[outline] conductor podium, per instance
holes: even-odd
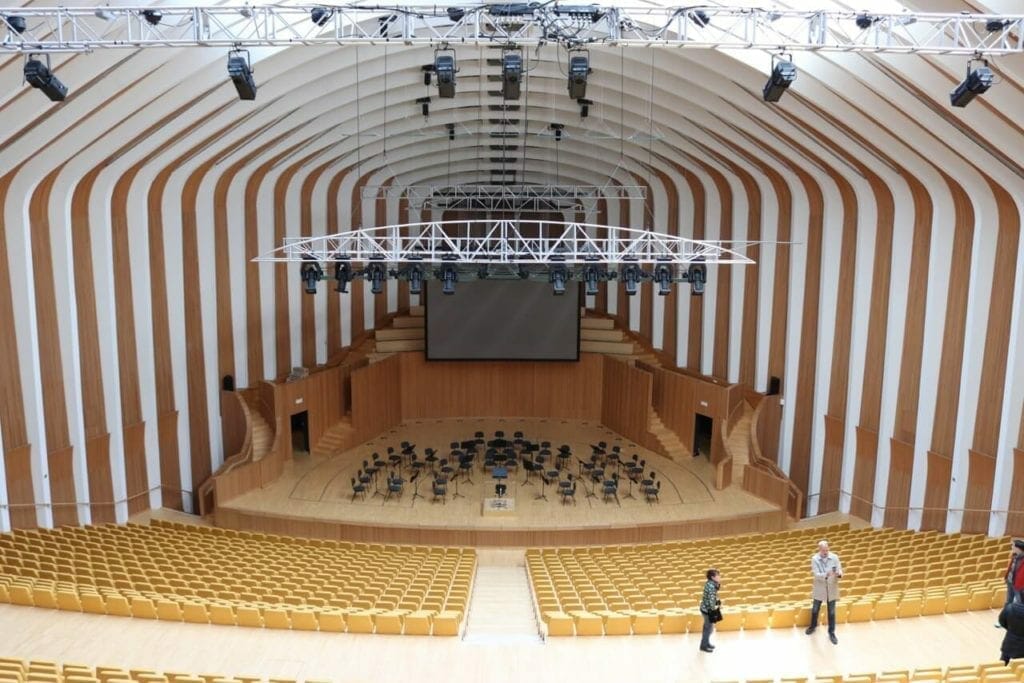
[[[507,518],[516,517],[515,498],[503,497],[489,497],[482,500],[482,514],[484,517]]]

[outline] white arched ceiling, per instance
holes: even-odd
[[[939,56],[823,53],[794,55],[800,77],[777,106],[759,98],[771,59],[765,52],[591,47],[588,119],[566,95],[563,48],[527,49],[531,68],[515,113],[518,179],[537,183],[648,186],[649,200],[606,198],[607,221],[692,236],[698,223],[710,239],[727,229],[740,241],[754,228],[762,240],[790,239],[798,244],[760,247],[756,269],[733,268],[697,300],[681,285],[664,300],[647,287],[631,298],[614,285],[592,302],[691,370],[764,389],[772,376],[781,378],[785,403],[777,459],[808,497],[808,511],[852,510],[878,524],[1003,532],[1019,467],[1024,396],[1021,211],[1024,56],[994,60],[1001,82],[965,109],[950,109],[947,94],[963,76],[965,59]],[[56,106],[21,83],[21,58],[0,60],[0,110],[11,125],[0,143],[6,275],[13,292],[0,307],[0,348],[11,352],[0,370],[5,389],[0,418],[5,457],[0,464],[0,527],[122,519],[139,509],[164,503],[192,508],[192,492],[229,454],[220,451],[219,378],[232,373],[241,387],[282,376],[293,366],[325,362],[357,334],[411,301],[395,282],[377,299],[356,284],[350,297],[321,291],[310,307],[299,288],[296,266],[253,265],[248,259],[277,245],[281,235],[324,234],[377,222],[377,203],[362,188],[387,185],[384,220],[397,223],[403,186],[489,181],[492,103],[495,49],[459,45],[457,97],[445,101],[423,83],[421,66],[434,60],[431,48],[392,45],[252,49],[258,92],[256,102],[237,102],[221,49],[154,49],[54,56],[54,71],[71,88],[67,102]],[[1013,12],[1015,3],[990,0],[981,6],[950,0],[912,10]],[[901,11],[899,3],[879,0],[836,9]],[[89,256],[88,275],[56,277]],[[566,125],[562,143],[545,133],[552,122]],[[432,97],[426,119],[415,99]],[[942,488],[929,478],[949,469]],[[425,219],[410,205],[408,221]]]

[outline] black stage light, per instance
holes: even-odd
[[[583,273],[583,278],[585,285],[585,294],[589,296],[596,296],[598,293],[598,285],[600,278],[600,273],[597,266],[590,265],[585,267]]]
[[[673,279],[670,267],[664,265],[660,265],[655,269],[654,280],[659,285],[658,294],[663,296],[671,293],[671,288]]]
[[[234,51],[229,54],[227,65],[228,74],[236,88],[240,100],[255,100],[257,88],[249,61],[247,51]]]
[[[0,17],[10,28],[13,31],[18,34],[24,33],[27,28],[27,24],[26,19],[22,16],[8,16],[4,17]]]
[[[434,71],[437,76],[439,93],[439,97],[444,98],[455,98],[456,70],[456,65],[454,53],[439,53],[435,55]]]
[[[593,105],[593,101],[588,99],[579,99],[577,101],[580,106],[580,118],[587,118],[589,115],[589,107]]]
[[[706,27],[710,22],[710,16],[703,10],[694,10],[689,13],[690,18],[698,27]]]
[[[453,22],[457,22],[462,20],[465,15],[465,10],[460,7],[448,7],[446,10],[449,19]]]
[[[643,273],[637,265],[627,265],[623,271],[623,280],[627,295],[632,296],[637,294]]]
[[[865,30],[871,27],[879,19],[865,13],[861,13],[856,16],[855,22],[858,28]]]
[[[335,268],[335,276],[336,284],[335,291],[339,293],[347,293],[347,285],[353,278],[351,267],[348,263],[336,263]]]
[[[147,23],[154,26],[158,25],[162,19],[162,13],[160,10],[152,9],[146,9],[141,12],[141,15]]]
[[[523,61],[521,53],[513,51],[505,53],[502,58],[502,97],[506,100],[516,100],[520,98],[520,90],[523,68]]]
[[[965,107],[978,95],[985,93],[993,85],[994,75],[987,65],[972,69],[968,67],[967,77],[950,93],[951,105],[957,107]]]
[[[455,287],[458,280],[458,272],[454,265],[446,265],[434,272],[436,278],[442,281],[442,293],[446,295],[453,295],[455,292]]]
[[[409,269],[408,277],[410,294],[415,295],[419,295],[422,291],[423,275],[423,271],[421,267],[416,264]]]
[[[300,270],[300,275],[306,294],[316,294],[318,281],[323,279],[323,272],[321,266],[310,256],[305,256],[306,262],[302,263]]]
[[[986,30],[989,32],[997,32],[1002,30],[1011,23],[1006,20],[989,20],[986,24]]]
[[[703,295],[707,276],[706,273],[706,266],[701,263],[691,263],[688,269],[687,278],[691,286],[691,294],[695,296]]]
[[[586,97],[587,78],[590,72],[589,65],[589,57],[585,54],[577,54],[570,57],[569,63],[568,84],[568,90],[570,98],[575,100],[579,100]]]
[[[797,76],[797,69],[791,61],[781,60],[774,63],[772,73],[770,77],[764,86],[763,91],[763,98],[765,102],[778,102],[787,89],[795,80]]]
[[[24,67],[24,78],[33,87],[40,90],[52,101],[65,101],[68,89],[50,70],[47,64],[33,58],[29,58]]]
[[[566,283],[569,278],[569,274],[565,265],[554,265],[549,268],[549,281],[553,286],[553,293],[556,295],[564,295],[566,290]]]
[[[370,282],[371,288],[371,293],[376,294],[382,293],[384,283],[387,278],[387,273],[383,264],[379,263],[373,263],[368,265],[363,274],[364,279]]]
[[[333,9],[322,7],[315,7],[310,11],[311,20],[317,25],[322,27],[328,23],[333,15]]]
[[[431,102],[431,98],[429,96],[417,98],[416,103],[421,105],[421,111],[423,116],[425,117],[429,116],[429,103]]]
[[[455,124],[449,122],[446,126],[449,141],[454,141],[455,137]]]

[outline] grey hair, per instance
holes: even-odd
[[[823,546],[827,548],[829,545],[828,541],[823,539],[818,542],[818,547],[820,550]]]

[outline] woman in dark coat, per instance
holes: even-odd
[[[1008,663],[1010,659],[1014,659],[1024,657],[1024,591],[1021,591],[1013,601],[1005,606],[999,616],[999,623],[1006,631],[1001,647],[1001,658],[1004,663]]]
[[[711,568],[706,573],[707,580],[703,592],[699,609],[703,617],[703,629],[700,650],[704,652],[712,652],[714,647],[709,640],[714,628],[714,624],[711,620],[710,613],[719,608],[721,603],[718,597],[718,591],[720,587],[721,575],[717,569]]]

